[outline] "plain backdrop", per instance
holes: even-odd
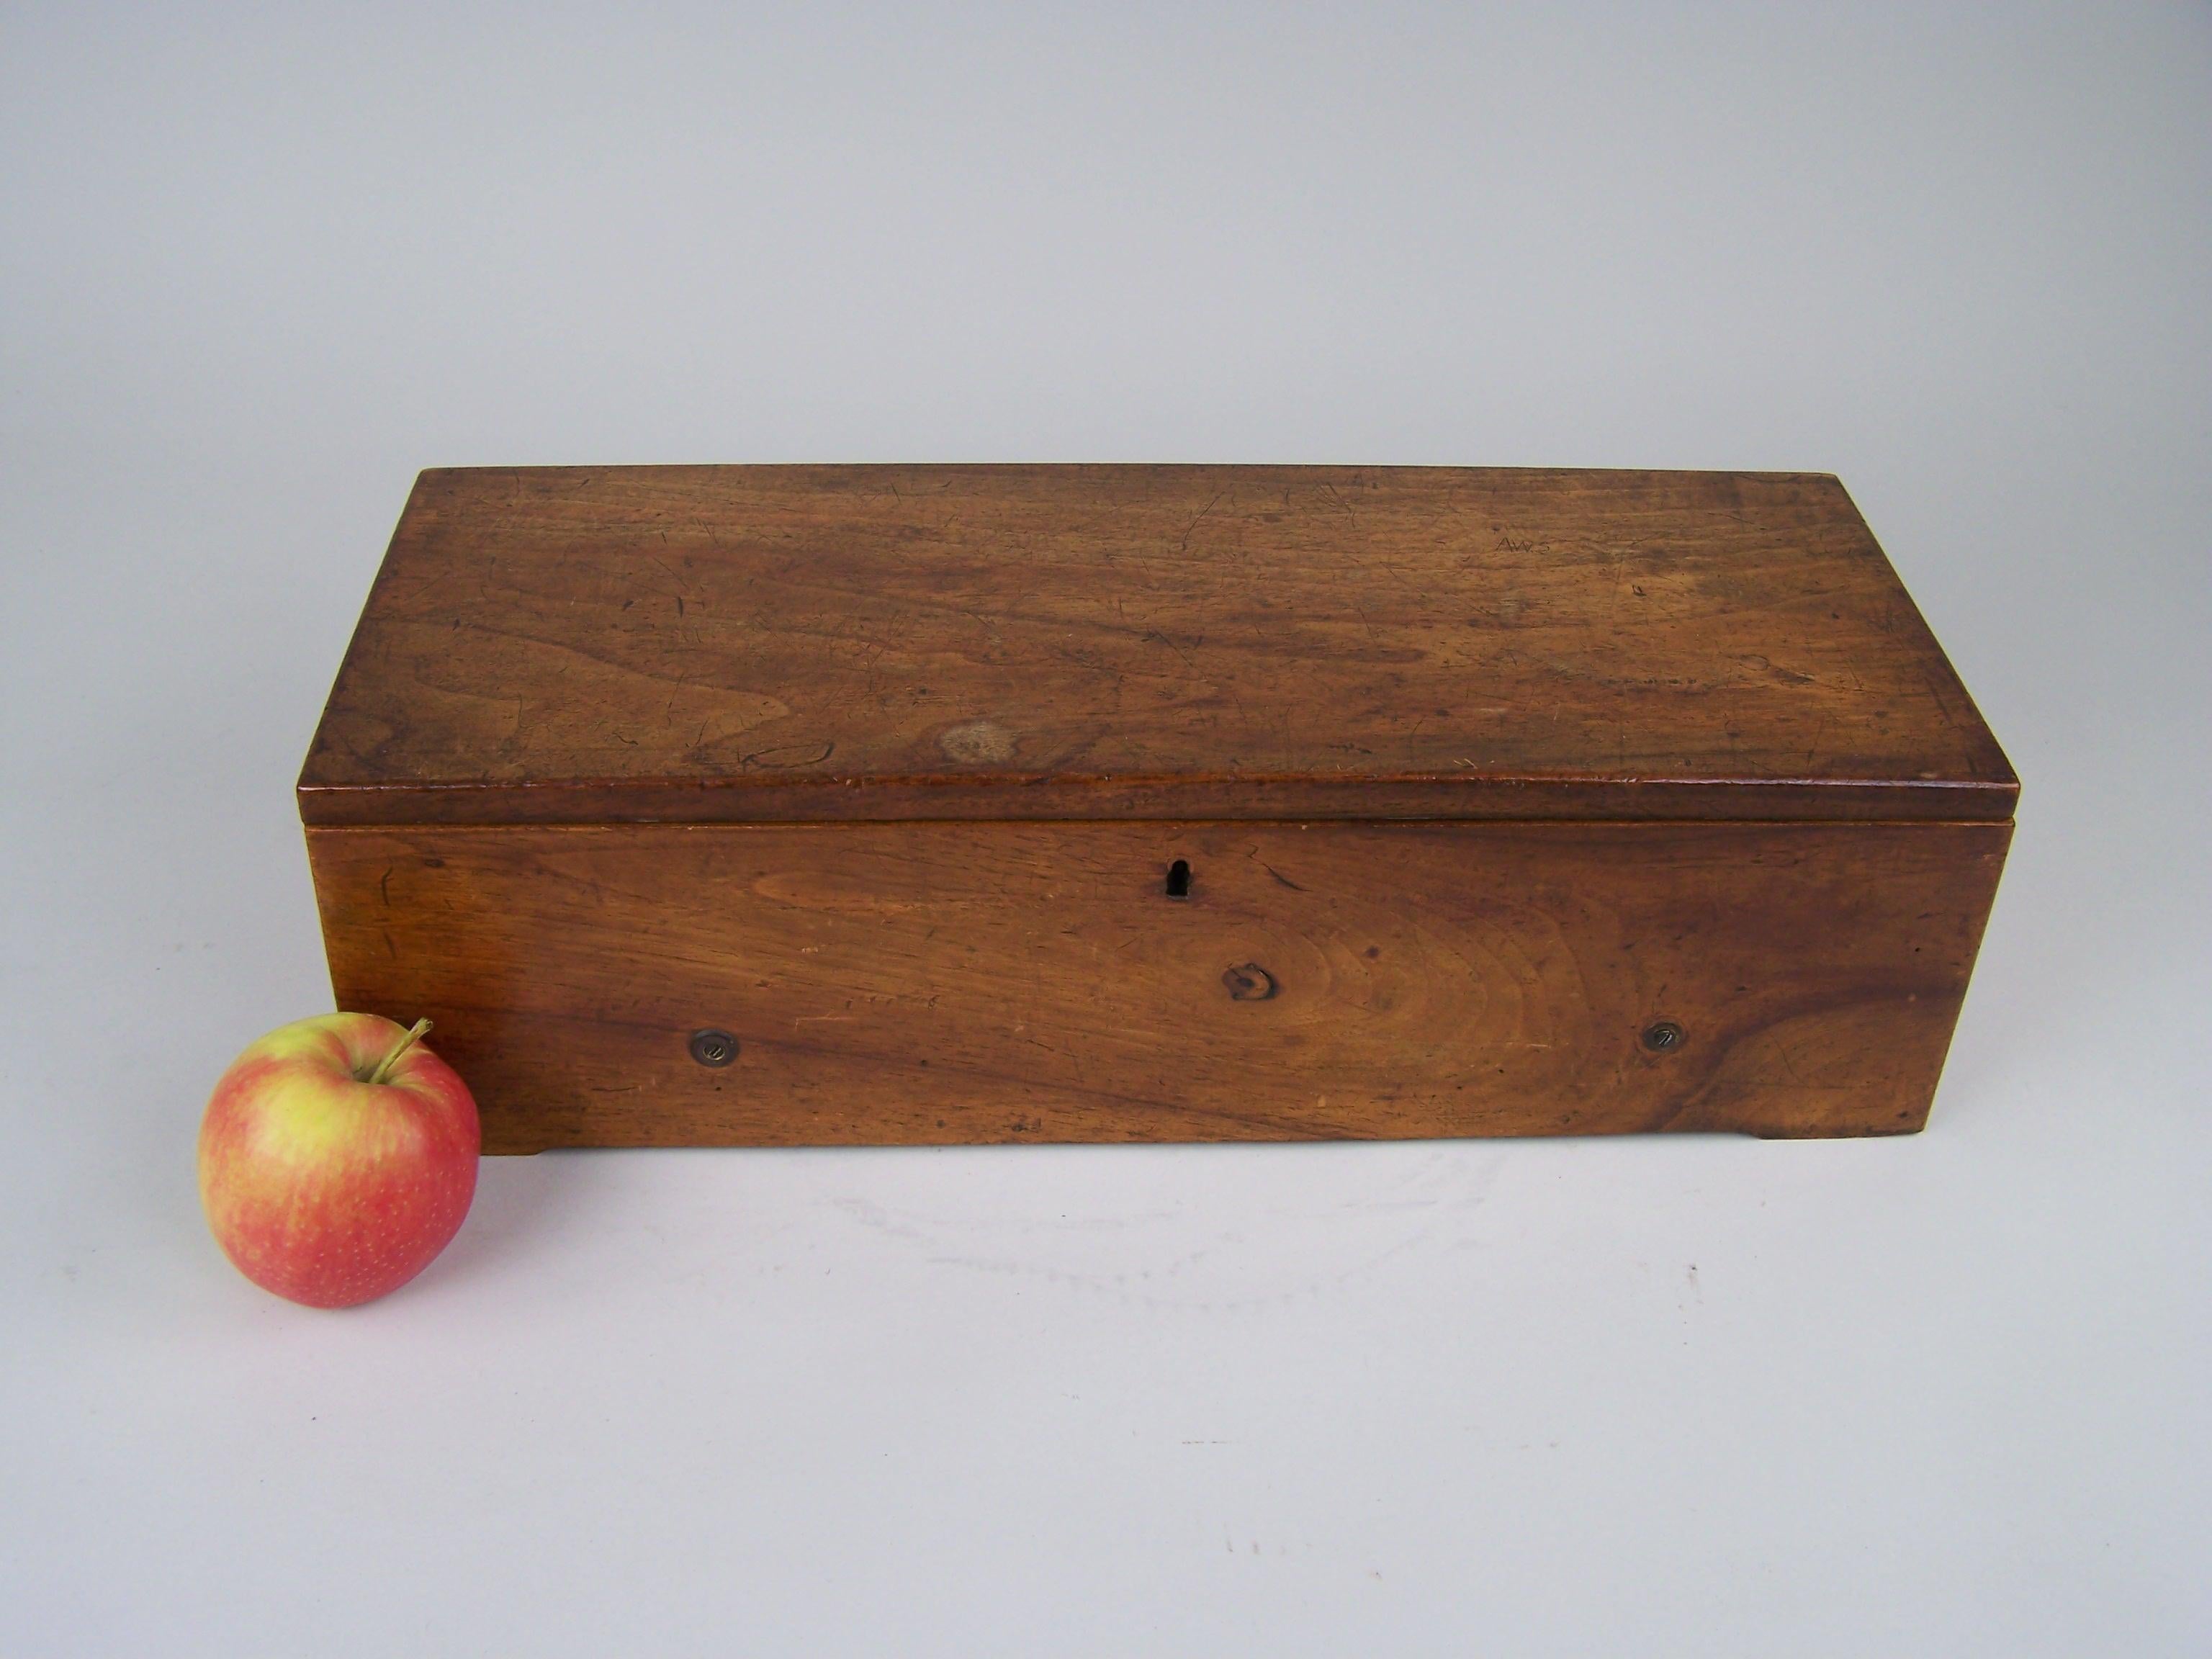
[[[2212,8],[2187,6],[860,7],[0,6],[0,1652],[40,1655],[2191,1655],[2212,1650],[2212,984],[2205,846],[2212,695]],[[462,1237],[412,1287],[343,1316],[283,1305],[226,1267],[198,1212],[191,1139],[211,1080],[263,1029],[330,1006],[290,784],[411,476],[425,465],[785,459],[1315,461],[1814,469],[1844,477],[2025,779],[2019,836],[1929,1132],[1905,1140],[1777,1145],[1725,1137],[1288,1147],[583,1154],[491,1162]]]

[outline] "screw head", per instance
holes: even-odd
[[[714,1028],[707,1028],[695,1031],[689,1040],[689,1049],[692,1058],[700,1065],[712,1068],[725,1067],[733,1061],[738,1051],[738,1041],[728,1031]]]
[[[1257,963],[1248,963],[1226,969],[1220,977],[1233,1000],[1255,1001],[1272,1000],[1278,994],[1279,988],[1273,975]]]
[[[1654,1023],[1644,1030],[1642,1036],[1643,1045],[1652,1053],[1666,1053],[1680,1046],[1685,1039],[1685,1032],[1680,1025],[1671,1020],[1662,1020]]]

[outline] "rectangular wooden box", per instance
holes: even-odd
[[[436,1022],[435,1042],[477,1092],[488,1152],[592,1146],[1265,1139],[1732,1129],[1768,1135],[1885,1134],[1923,1127],[2000,873],[2018,787],[2007,761],[1841,486],[1826,475],[1237,466],[784,466],[439,471],[416,483],[303,769],[299,794],[338,1006]]]

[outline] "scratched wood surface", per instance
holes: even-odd
[[[302,773],[301,809],[310,823],[979,818],[2008,818],[2017,785],[1998,747],[1840,484],[1824,475],[1248,466],[851,466],[467,470],[423,473],[403,516]]]
[[[434,1042],[478,1094],[488,1152],[582,1146],[1281,1139],[1734,1129],[1774,1136],[1907,1133],[1924,1121],[2010,835],[2009,823],[1140,823],[333,828],[308,832],[339,1006],[436,1023]],[[718,1070],[695,1062],[686,1042],[702,1027],[736,1036],[737,1060]],[[1187,865],[1188,896],[1169,897],[1166,872]]]

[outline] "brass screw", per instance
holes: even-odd
[[[738,1048],[738,1040],[731,1033],[719,1029],[707,1028],[694,1032],[689,1041],[689,1048],[692,1058],[702,1066],[714,1068],[726,1066],[736,1058]]]

